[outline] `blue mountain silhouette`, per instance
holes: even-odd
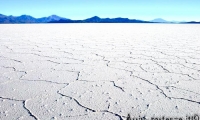
[[[52,15],[48,17],[36,18],[33,17],[29,15],[13,16],[8,16],[1,14],[0,15],[0,23],[46,23],[51,21],[55,21],[63,19],[63,20],[67,20],[67,18],[56,16],[58,15]]]
[[[123,18],[120,17],[116,18],[101,18],[97,16],[96,16],[82,20],[73,20],[62,17],[56,15],[52,15],[47,17],[37,18],[35,18],[29,15],[13,16],[12,15],[8,16],[1,14],[0,15],[0,23],[9,23],[7,24],[14,23],[12,24],[17,23],[176,23],[178,22],[168,21],[167,21],[161,18],[159,18],[149,21],[139,20],[135,19]],[[178,23],[189,24],[200,24],[200,22],[192,21],[190,22],[180,22]]]

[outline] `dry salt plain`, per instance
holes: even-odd
[[[49,120],[53,119],[62,120],[119,120],[126,119],[127,114],[130,113],[131,117],[144,117],[147,119],[164,116],[169,117],[180,117],[185,118],[186,115],[200,114],[200,25],[162,24],[14,24],[8,24],[4,25],[0,25],[0,120]]]

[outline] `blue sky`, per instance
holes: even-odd
[[[200,21],[200,0],[0,0],[0,12],[1,14],[18,16],[24,14],[30,15],[37,18],[54,14],[64,17],[72,19],[83,19],[91,17],[96,15],[103,18],[108,17],[112,18],[117,17],[126,17],[134,19],[151,20],[155,18],[162,18],[168,20],[191,20]]]

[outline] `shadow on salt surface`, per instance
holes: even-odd
[[[13,119],[11,120],[18,119],[31,120],[35,120],[34,118],[30,116],[26,110],[25,110],[23,106],[22,101],[17,101],[2,99],[0,97],[0,119],[3,120],[9,120]]]

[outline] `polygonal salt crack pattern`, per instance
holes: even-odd
[[[46,25],[40,24],[36,25],[32,24],[24,25],[0,25],[0,119],[5,120],[9,119],[40,120],[56,119],[63,120],[86,120],[91,119],[100,120],[104,119],[117,120],[126,119],[128,112],[132,116],[149,118],[153,116],[170,116],[183,117],[187,115],[192,115],[196,113],[200,113],[200,56],[200,33],[200,25],[158,24],[66,24]]]

